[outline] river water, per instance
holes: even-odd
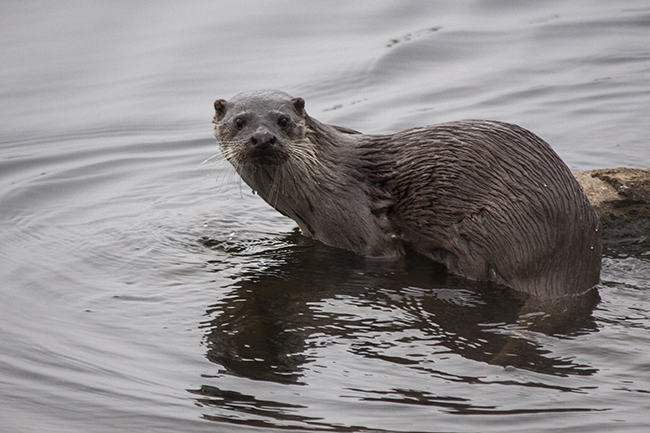
[[[464,118],[488,118],[520,124],[546,139],[574,171],[621,166],[650,167],[650,4],[646,1],[418,1],[243,2],[181,1],[6,1],[0,6],[1,112],[0,145],[0,432],[276,432],[283,431],[382,432],[505,431],[638,432],[650,430],[650,251],[631,256],[619,251],[605,251],[599,304],[552,320],[553,327],[532,327],[536,314],[522,315],[520,297],[455,278],[417,256],[391,265],[374,263],[301,237],[293,222],[275,212],[245,186],[220,157],[211,134],[212,101],[249,89],[276,88],[307,99],[307,112],[322,121],[374,133]]]

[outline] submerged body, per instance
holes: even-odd
[[[368,135],[344,128],[323,124],[307,115],[303,100],[278,91],[260,91],[240,94],[229,101],[215,101],[215,134],[223,153],[246,183],[273,207],[296,222],[304,233],[332,246],[344,248],[369,257],[399,257],[407,247],[446,265],[450,271],[477,280],[490,280],[537,296],[553,297],[584,292],[599,282],[601,245],[598,217],[568,168],[544,140],[519,126],[499,122],[476,120],[461,121],[410,129],[392,134]]]

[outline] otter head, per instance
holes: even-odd
[[[268,90],[240,93],[229,101],[219,99],[214,102],[215,114],[213,122],[215,126],[214,134],[219,142],[223,154],[236,168],[248,163],[256,165],[275,165],[284,163],[291,157],[294,144],[305,141],[306,127],[306,115],[303,98],[294,98],[283,92]]]

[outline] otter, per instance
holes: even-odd
[[[599,282],[602,251],[599,219],[570,170],[546,142],[522,127],[497,121],[465,120],[413,128],[390,134],[364,134],[348,128],[321,123],[305,112],[305,100],[273,89],[241,93],[229,100],[215,100],[214,132],[222,154],[233,166],[244,181],[271,206],[296,222],[303,233],[331,246],[347,249],[363,256],[396,259],[410,249],[446,266],[449,271],[474,280],[489,281],[540,297],[558,297],[586,292]]]

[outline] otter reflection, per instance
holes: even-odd
[[[328,247],[294,233],[285,240],[287,248],[242,256],[258,266],[254,269],[243,270],[235,276],[231,292],[209,308],[207,315],[212,318],[204,324],[209,360],[221,366],[227,373],[252,379],[288,383],[300,383],[303,370],[314,360],[318,347],[334,340],[347,342],[350,352],[366,357],[373,357],[396,363],[417,366],[417,360],[391,352],[391,357],[383,353],[381,337],[370,340],[362,337],[371,333],[388,335],[411,330],[419,330],[422,351],[437,349],[458,354],[466,358],[492,364],[509,365],[553,375],[592,374],[597,370],[570,360],[547,356],[549,351],[525,335],[530,331],[551,335],[569,336],[596,330],[591,313],[599,298],[595,290],[580,298],[565,298],[554,304],[488,283],[478,283],[447,274],[442,266],[432,270],[431,261],[412,253],[399,262],[372,261],[342,250]],[[224,245],[217,241],[203,241],[207,247],[218,249]]]

